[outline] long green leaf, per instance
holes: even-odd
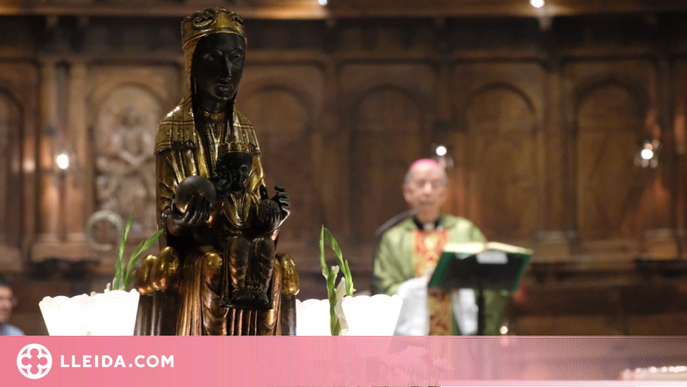
[[[352,277],[348,261],[343,258],[343,254],[338,243],[329,230],[322,226],[320,237],[320,258],[323,276],[325,277],[327,284],[327,291],[330,310],[330,329],[332,336],[338,336],[341,332],[341,322],[336,314],[337,299],[336,290],[336,281],[339,271],[341,271],[345,285],[345,290],[347,295],[352,296],[354,291]],[[336,255],[338,265],[327,268],[325,257],[324,243],[325,235],[330,246]]]
[[[324,231],[329,243],[331,248],[335,253],[337,258],[337,262],[340,268],[344,269],[343,255],[338,243],[329,230],[325,228]]]
[[[341,325],[335,310],[337,303],[335,287],[335,282],[339,269],[337,266],[332,266],[328,274],[327,278],[328,296],[330,308],[330,329],[332,336],[339,336],[341,329]]]
[[[342,272],[344,278],[346,290],[347,295],[352,296],[354,290],[352,277],[348,263],[348,261],[343,259],[343,254],[341,249],[338,243],[334,237],[328,229],[324,228],[324,231],[330,245],[330,246],[335,253],[337,258],[337,262]]]
[[[350,271],[349,263],[346,259],[345,263],[344,274],[346,280],[345,285],[346,283],[346,292],[348,296],[353,296],[354,289],[353,284],[352,275]]]
[[[126,272],[123,278],[124,280],[124,288],[127,290],[135,275],[135,271],[134,269],[142,253],[150,248],[160,237],[165,230],[159,230],[152,236],[145,241],[142,241],[137,247],[130,257]]]
[[[319,245],[320,253],[320,260],[322,272],[323,276],[326,278],[328,277],[328,273],[329,271],[326,264],[325,258],[324,241],[324,236],[325,228],[326,227],[322,226]]]
[[[120,241],[117,257],[115,269],[115,277],[113,281],[112,289],[117,290],[121,288],[122,284],[122,259],[126,242],[128,235],[133,219],[134,212],[132,211],[124,229],[124,231]]]
[[[145,241],[141,241],[136,248],[132,254],[127,265],[124,268],[124,272],[122,277],[125,278],[129,275],[128,274],[133,267],[132,266],[132,259],[133,257],[138,255],[142,249],[144,242]]]
[[[129,273],[129,276],[124,278],[124,288],[125,290],[128,289],[131,283],[134,279],[137,271],[136,269]]]
[[[132,254],[129,263],[129,272],[135,266],[137,261],[142,253],[152,247],[154,243],[158,240],[164,231],[165,230],[159,230],[152,236],[146,240],[140,243],[136,250]]]

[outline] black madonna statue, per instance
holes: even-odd
[[[136,333],[146,335],[288,335],[295,333],[295,296],[299,287],[295,266],[290,256],[275,253],[279,227],[290,213],[289,199],[284,188],[276,187],[276,195],[269,199],[265,184],[259,145],[251,123],[235,109],[234,103],[244,67],[246,44],[243,22],[240,16],[223,8],[214,8],[195,14],[182,20],[182,36],[186,67],[186,87],[182,102],[162,120],[158,130],[155,148],[156,166],[158,227],[164,230],[160,254],[143,259],[136,277],[136,287],[142,295]]]

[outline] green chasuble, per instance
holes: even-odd
[[[412,218],[408,218],[385,232],[382,236],[374,264],[374,284],[378,292],[390,295],[396,294],[401,283],[422,275],[426,269],[432,269],[436,263],[445,243],[486,242],[486,238],[476,226],[466,219],[442,213],[437,230],[425,231],[419,230]],[[431,288],[428,295],[428,306],[430,318],[430,334],[461,334],[451,311],[450,294],[435,294]],[[500,327],[505,323],[505,309],[508,299],[507,293],[485,291],[485,335],[499,335]]]

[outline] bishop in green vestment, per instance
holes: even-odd
[[[392,295],[397,294],[404,299],[404,304],[396,331],[399,335],[450,335],[473,334],[477,327],[476,316],[477,310],[474,291],[467,289],[451,292],[440,289],[427,289],[428,278],[436,265],[446,243],[486,242],[486,238],[476,226],[466,219],[441,213],[440,208],[446,199],[447,178],[444,170],[435,160],[423,159],[411,165],[404,183],[404,197],[417,214],[388,229],[382,236],[373,267],[373,285],[376,292]],[[506,294],[486,291],[485,296],[485,334],[498,335],[505,319]]]

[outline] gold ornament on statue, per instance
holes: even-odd
[[[238,153],[236,152],[246,153],[252,155],[256,155],[256,147],[249,143],[234,142],[229,143],[224,143],[219,146],[218,155],[220,157],[225,154],[230,153]]]
[[[185,47],[191,41],[213,33],[232,33],[240,36],[246,41],[243,19],[236,13],[223,8],[215,8],[213,9],[207,9],[202,12],[197,12],[192,15],[185,18],[182,23],[182,45]]]

